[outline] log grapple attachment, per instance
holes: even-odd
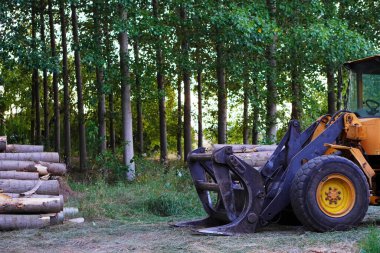
[[[335,143],[344,128],[343,112],[332,117],[327,115],[322,117],[301,133],[299,122],[295,120],[290,121],[288,130],[280,143],[276,146],[230,145],[215,145],[212,152],[206,152],[206,148],[199,148],[191,152],[188,157],[188,163],[193,182],[204,209],[208,215],[206,219],[176,223],[178,227],[194,227],[198,233],[224,235],[255,232],[257,228],[264,226],[274,220],[284,209],[290,205],[290,190],[292,182],[297,172],[305,162],[324,154],[328,148],[325,143]],[[270,158],[265,163],[259,164],[261,152],[271,152]]]

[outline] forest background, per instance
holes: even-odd
[[[347,72],[340,68],[343,62],[376,54],[379,50],[380,28],[379,16],[380,6],[378,1],[329,0],[307,1],[296,0],[278,1],[169,0],[165,1],[103,0],[83,1],[75,0],[3,0],[0,5],[0,135],[7,135],[9,143],[44,144],[47,150],[60,152],[71,169],[82,172],[92,170],[100,174],[107,170],[121,180],[126,173],[129,180],[135,177],[135,161],[138,156],[158,158],[166,165],[169,153],[178,159],[186,160],[186,154],[196,147],[211,143],[272,143],[281,138],[290,119],[299,119],[305,128],[322,114],[334,112],[344,107],[348,82]]]

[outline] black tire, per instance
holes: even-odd
[[[360,168],[353,162],[345,158],[333,155],[316,157],[309,161],[302,166],[296,174],[291,187],[291,204],[295,214],[304,226],[311,230],[321,232],[335,230],[345,230],[357,225],[362,221],[368,209],[369,203],[369,188],[366,177]],[[352,183],[355,195],[354,202],[344,215],[340,217],[332,217],[320,208],[317,198],[317,190],[319,185],[334,175],[341,175],[346,178]]]

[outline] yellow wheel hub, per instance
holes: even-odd
[[[347,177],[341,174],[331,174],[322,179],[317,188],[316,197],[319,208],[327,215],[334,218],[341,217],[349,213],[352,209],[355,203],[355,189],[353,184],[351,180]]]

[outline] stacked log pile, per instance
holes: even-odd
[[[54,152],[44,152],[44,147],[35,145],[8,145],[6,141],[6,137],[0,137],[0,230],[7,230],[31,228],[39,228],[54,224],[62,223],[64,217],[63,212],[64,200],[60,192],[59,176],[66,174],[66,164],[60,163],[59,154]]]

